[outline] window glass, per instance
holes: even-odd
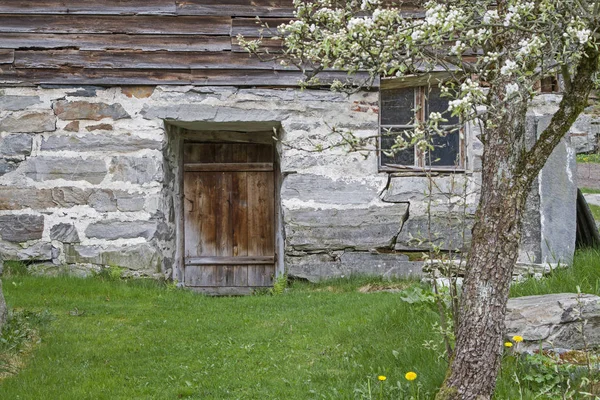
[[[415,165],[415,153],[414,146],[412,146],[395,152],[391,155],[385,154],[382,150],[380,157],[381,165],[389,164],[413,166]],[[391,149],[395,142],[398,135],[403,134],[410,131],[406,129],[398,128],[381,128],[381,148],[385,150]]]
[[[447,112],[449,100],[447,97],[441,97],[441,90],[437,87],[431,87],[426,95],[427,99],[426,101],[427,105],[425,116],[428,118],[429,114],[433,112],[438,112],[449,121],[443,124],[451,125],[455,125],[459,123],[459,118],[456,116],[451,116],[451,113]]]
[[[460,166],[460,161],[459,157],[460,151],[460,139],[459,132],[455,131],[448,134],[445,137],[435,134],[431,137],[431,141],[435,148],[426,155],[426,161],[425,165],[430,166]]]
[[[402,88],[400,89],[394,89],[382,90],[380,94],[381,98],[381,125],[412,125],[414,122],[414,88]]]

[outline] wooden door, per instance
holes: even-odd
[[[223,288],[246,288],[270,286],[275,272],[275,227],[273,146],[262,144],[241,144],[185,143],[184,148],[184,242],[185,286],[203,288],[208,291],[223,292]]]

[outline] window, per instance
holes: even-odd
[[[382,86],[380,93],[380,141],[379,164],[380,170],[397,170],[403,168],[422,168],[448,170],[462,169],[464,165],[464,142],[461,138],[459,126],[459,118],[450,116],[447,111],[448,105],[448,98],[440,96],[441,92],[438,87],[407,87],[393,88]],[[398,135],[407,134],[420,124],[425,123],[431,112],[439,112],[447,121],[439,127],[449,132],[444,136],[432,134],[430,138],[431,142],[435,148],[430,151],[422,151],[414,146],[390,154],[392,148]]]

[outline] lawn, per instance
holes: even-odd
[[[20,357],[27,363],[17,375],[7,378],[0,383],[0,399],[340,399],[369,398],[368,381],[376,399],[382,386],[388,394],[398,382],[409,387],[403,375],[410,370],[418,374],[410,390],[422,384],[422,391],[432,394],[443,380],[446,364],[438,352],[422,347],[427,339],[439,344],[440,338],[431,327],[439,319],[432,305],[404,303],[396,292],[361,293],[356,289],[374,280],[355,278],[316,284],[296,283],[283,295],[210,298],[149,281],[119,281],[97,278],[13,276],[2,279],[8,304],[15,309],[50,313],[51,320],[39,325],[41,341],[30,354]],[[573,291],[578,283],[583,290],[600,294],[600,255],[595,252],[581,252],[578,256],[575,270],[557,272],[543,284],[524,283],[513,288],[513,296],[556,291]],[[498,388],[497,399],[520,398],[512,376],[513,359],[504,370]],[[377,380],[379,374],[388,377],[383,383]],[[398,282],[403,288],[416,282]],[[523,399],[534,398],[526,390]],[[395,392],[387,398],[403,398]]]

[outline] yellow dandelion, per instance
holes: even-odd
[[[386,376],[380,375],[378,377],[379,382],[380,381],[384,381],[388,378]]]
[[[416,379],[417,378],[417,374],[414,372],[410,371],[405,374],[405,379],[409,381],[412,381]]]
[[[520,336],[517,335],[513,336],[512,340],[516,343],[518,343],[523,341],[523,337],[521,336]]]
[[[509,348],[513,346],[514,345],[510,342],[505,342],[504,345],[505,347]]]

